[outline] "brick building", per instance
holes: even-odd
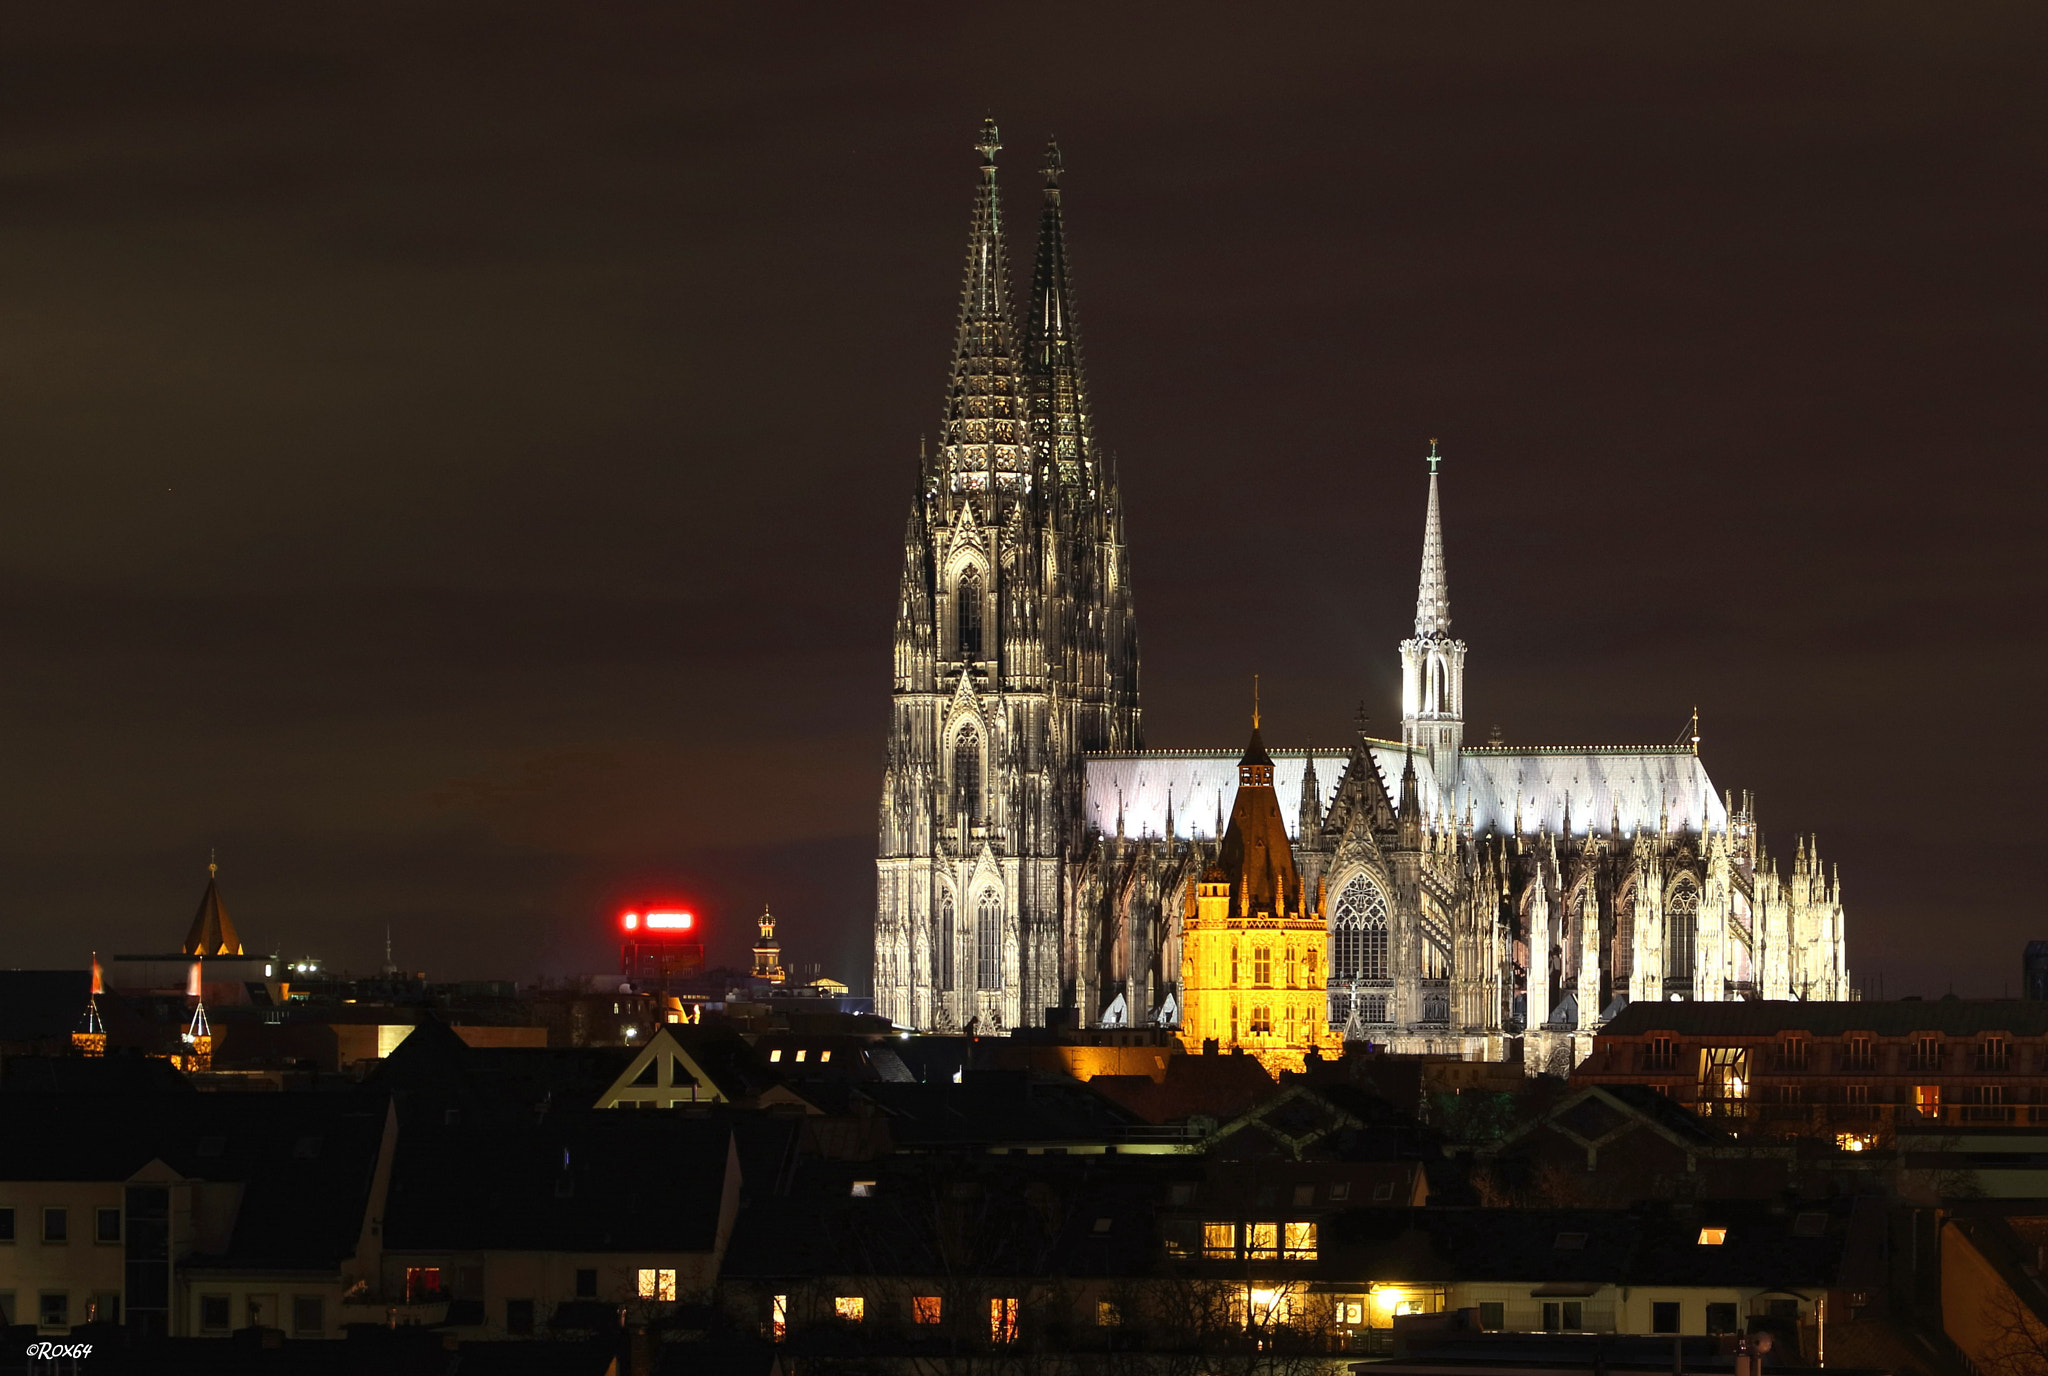
[[[1591,1054],[1572,1075],[1572,1083],[1646,1085],[1734,1131],[1786,1135],[1831,1134],[1852,1150],[1887,1142],[1895,1126],[2048,1124],[2048,1003],[1946,998],[1934,1001],[1633,1003],[1601,1030]]]

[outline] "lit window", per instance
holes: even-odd
[[[771,1063],[779,1063],[782,1055],[782,1051],[779,1048],[770,1050],[769,1059]]]
[[[778,1342],[786,1338],[788,1325],[788,1295],[783,1294],[771,1296],[771,1327],[773,1339]]]
[[[1726,1242],[1727,1231],[1726,1227],[1702,1227],[1698,1236],[1698,1245],[1705,1246],[1717,1246],[1722,1245]]]
[[[1269,1260],[1278,1258],[1280,1226],[1276,1223],[1265,1222],[1248,1224],[1247,1255],[1253,1260]]]
[[[1914,1103],[1920,1116],[1937,1119],[1941,1117],[1942,1105],[1941,1085],[1916,1085],[1914,1089]]]
[[[818,1059],[820,1063],[826,1063],[830,1061],[832,1052],[828,1049],[820,1052]]]
[[[842,1297],[834,1299],[834,1313],[837,1318],[856,1323],[862,1322],[864,1315],[864,1297]]]
[[[438,1294],[441,1288],[439,1267],[407,1267],[405,1271],[405,1291],[407,1303],[419,1302]]]
[[[642,1268],[637,1271],[637,1296],[643,1300],[674,1301],[676,1297],[676,1270],[665,1268]]]
[[[1876,1144],[1875,1134],[1865,1133],[1843,1132],[1836,1135],[1837,1147],[1844,1151],[1859,1152],[1873,1149]]]
[[[1111,1230],[1113,1220],[1108,1217],[1099,1217],[1094,1221],[1093,1232],[1098,1235],[1105,1234]]]
[[[799,1063],[805,1062],[806,1052],[804,1049],[798,1049],[794,1052],[793,1061]]]
[[[1018,1334],[1018,1313],[1019,1299],[1012,1297],[991,1298],[991,1341],[997,1343],[1011,1343],[1016,1341]]]
[[[851,1186],[851,1197],[860,1198],[874,1197],[876,1190],[876,1182],[872,1180],[854,1180]]]
[[[942,1296],[915,1296],[912,1301],[914,1323],[925,1325],[935,1325],[941,1323],[943,1310]]]
[[[1236,1253],[1236,1224],[1228,1222],[1210,1222],[1203,1225],[1203,1249],[1205,1257],[1216,1258],[1233,1258]]]
[[[1313,1222],[1289,1222],[1284,1225],[1285,1256],[1292,1260],[1315,1260],[1317,1255],[1317,1224]]]
[[[1366,1324],[1365,1303],[1357,1300],[1340,1301],[1336,1306],[1338,1322],[1354,1326]]]
[[[1106,1300],[1098,1300],[1096,1307],[1096,1322],[1099,1327],[1112,1328],[1121,1326],[1121,1317],[1118,1305],[1114,1302]]]

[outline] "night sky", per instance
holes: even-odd
[[[610,914],[636,894],[686,897],[716,924],[713,957],[739,958],[763,902],[782,916],[786,955],[866,986],[894,590],[919,438],[937,426],[984,113],[1001,121],[1013,270],[1028,268],[1042,140],[1058,134],[1098,436],[1120,456],[1136,585],[1149,746],[1237,746],[1259,672],[1270,742],[1339,746],[1363,697],[1376,734],[1398,732],[1397,645],[1412,619],[1430,436],[1441,438],[1452,614],[1469,651],[1469,736],[1519,743],[1670,742],[1697,702],[1716,784],[1756,790],[1767,845],[1786,860],[1805,831],[1842,870],[1854,970],[1896,993],[1999,995],[2044,913],[2042,447],[2048,428],[2048,11],[2033,5],[1506,6],[1142,7],[455,5],[9,7],[0,69],[0,965],[62,966],[179,941],[218,847],[225,900],[251,946],[369,969],[390,923],[400,963],[446,979],[611,969]]]

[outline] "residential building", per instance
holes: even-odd
[[[1885,1144],[1897,1128],[1926,1125],[1955,1126],[2048,1123],[2048,1005],[2030,1000],[1933,1000],[1631,1004],[1601,1030],[1591,1055],[1572,1073],[1572,1083],[1646,1085],[1733,1132],[1827,1137],[1855,1150]]]

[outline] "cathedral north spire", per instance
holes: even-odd
[[[1062,489],[1081,489],[1094,494],[1096,479],[1092,425],[1074,308],[1060,185],[1064,165],[1056,139],[1048,143],[1041,166],[1044,178],[1043,201],[1026,336],[1025,367],[1031,390],[1031,435],[1043,464]]]
[[[1031,465],[1023,370],[1009,298],[1007,255],[994,157],[1002,146],[994,119],[984,120],[975,148],[982,156],[981,179],[973,210],[955,349],[940,434],[940,455],[949,490],[956,493],[991,489],[1019,495],[1029,486]]]

